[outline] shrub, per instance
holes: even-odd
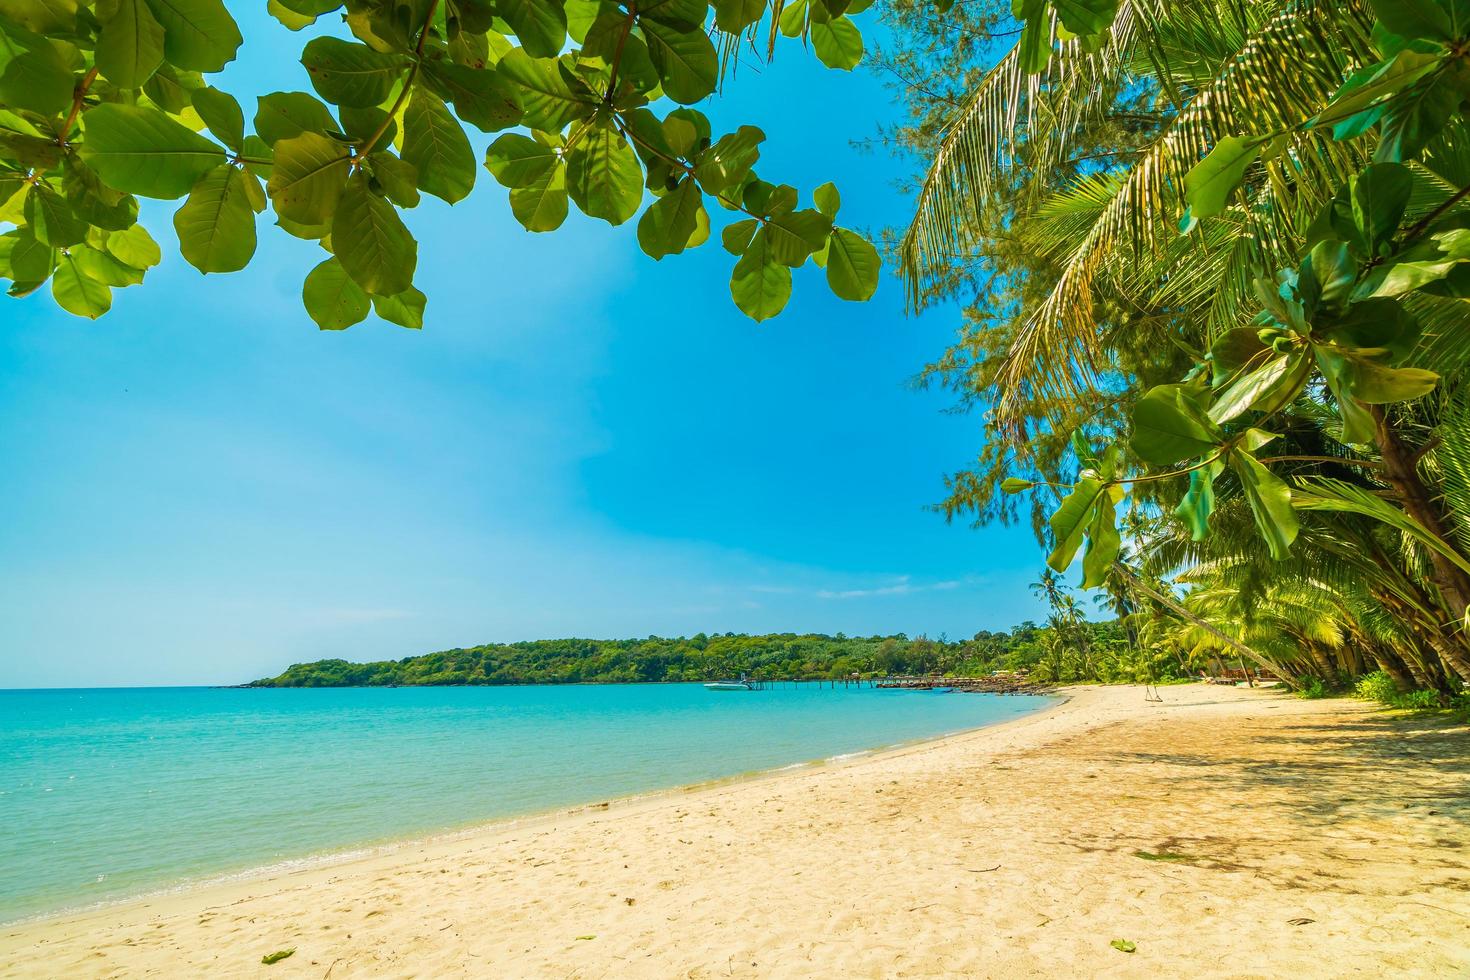
[[[1386,705],[1392,704],[1394,699],[1400,694],[1397,684],[1390,675],[1383,671],[1377,671],[1359,677],[1354,687],[1353,696],[1363,700],[1377,701]]]
[[[1316,677],[1309,677],[1299,685],[1295,692],[1298,697],[1305,699],[1319,699],[1328,696],[1328,690],[1321,679]]]
[[[1432,710],[1440,707],[1440,700],[1437,692],[1430,690],[1416,690],[1396,695],[1390,702],[1393,708],[1411,710]]]

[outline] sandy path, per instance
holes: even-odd
[[[1174,686],[1161,705],[1144,703],[1141,688],[1078,688],[1069,704],[1014,723],[847,764],[624,804],[422,845],[358,862],[119,906],[77,917],[0,929],[0,976],[530,977],[1304,976],[1470,976],[1470,731],[1441,722],[1397,719],[1349,701],[1305,702],[1275,693]],[[269,968],[258,963],[262,954],[294,945],[296,955]],[[1137,944],[1131,955],[1109,947],[1112,938]]]

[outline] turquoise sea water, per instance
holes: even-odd
[[[259,690],[190,688],[0,691],[0,922],[470,824],[841,755],[1008,720],[1046,705],[1043,698],[801,687],[722,694],[685,684],[450,688]]]

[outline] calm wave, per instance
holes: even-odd
[[[185,688],[106,690],[0,691],[0,869],[0,922],[125,897],[178,883],[503,818],[852,753],[1011,719],[1042,707],[1048,699],[801,686],[746,693],[718,693],[683,684],[451,688],[252,690]]]

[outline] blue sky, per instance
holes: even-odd
[[[372,319],[343,333],[319,333],[300,308],[300,281],[321,253],[260,221],[261,249],[246,272],[203,279],[178,256],[167,206],[146,211],[166,258],[142,286],[116,292],[113,312],[95,323],[70,317],[43,295],[0,303],[0,493],[0,687],[241,682],[316,657],[393,658],[460,645],[541,637],[797,631],[968,635],[1041,615],[1028,589],[1042,561],[1029,530],[951,526],[924,508],[942,495],[941,475],[971,459],[981,436],[978,419],[943,414],[945,394],[912,392],[905,382],[954,335],[954,311],[905,317],[899,283],[888,273],[870,304],[834,300],[816,269],[797,270],[795,296],[783,316],[758,326],[734,310],[727,285],[732,260],[717,243],[656,263],[639,253],[632,223],[616,229],[575,215],[554,234],[528,235],[512,221],[503,190],[481,169],[474,194],[452,209],[432,199],[407,217],[421,244],[417,284],[431,296],[426,329],[412,332]],[[830,72],[791,42],[771,66],[745,65],[707,110],[719,129],[750,121],[766,130],[760,175],[807,190],[831,178],[843,192],[842,224],[869,228],[903,220],[907,201],[892,187],[899,165],[849,146],[898,112],[874,74]],[[240,58],[215,83],[240,97],[309,86],[295,58],[301,42],[250,5],[233,4],[247,39]]]

